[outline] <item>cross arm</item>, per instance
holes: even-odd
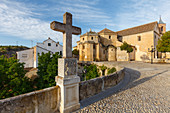
[[[56,31],[65,32],[66,27],[65,29],[65,27],[66,25],[62,23],[54,21],[50,23],[50,27],[51,29]]]
[[[81,34],[81,28],[73,26],[72,27],[72,34],[77,35]]]

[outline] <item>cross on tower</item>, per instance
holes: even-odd
[[[59,31],[59,32],[63,32],[63,58],[71,58],[72,56],[72,34],[77,35],[81,34],[81,28],[74,26],[72,26],[72,14],[67,12],[63,15],[63,23],[62,23],[55,21],[51,22],[50,26],[52,30]]]

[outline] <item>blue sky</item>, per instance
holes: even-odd
[[[17,45],[15,44],[31,47],[31,40],[33,40],[33,44],[34,46],[37,42],[41,42],[49,37],[56,41],[62,42],[62,33],[56,32],[50,29],[50,24],[53,20],[63,22],[63,15],[66,11],[72,13],[73,17],[73,25],[76,26],[81,27],[83,34],[90,30],[90,28],[94,31],[98,32],[106,27],[107,28],[116,31],[144,24],[155,21],[159,21],[159,16],[161,15],[163,20],[167,25],[167,30],[170,30],[170,0],[0,0],[0,45]],[[73,35],[73,46],[75,46],[77,41],[79,40],[79,36]]]

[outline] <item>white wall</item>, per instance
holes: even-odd
[[[61,45],[57,43],[51,39],[50,38],[46,40],[42,43],[37,43],[37,46],[41,47],[48,50],[53,52],[54,53],[58,52],[63,51],[63,49],[62,45]],[[48,43],[52,44],[50,45],[52,46],[48,46]],[[57,46],[56,47],[56,45],[57,45]]]
[[[33,55],[34,51],[33,53],[33,49],[30,49],[26,50],[17,52],[17,59],[19,59],[19,62],[24,63],[22,62],[26,63],[24,65],[24,67],[33,67],[34,63],[33,62],[33,57],[34,59]]]

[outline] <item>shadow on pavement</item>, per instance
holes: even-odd
[[[140,79],[136,81],[134,81],[140,77],[140,75],[134,75],[136,74],[131,73],[131,76],[130,74],[132,81],[131,79],[129,83],[131,84],[125,87],[120,91],[122,91],[133,88],[134,87],[138,86],[138,85],[150,80],[155,77],[168,71],[169,70],[164,70],[166,71],[163,71],[154,75]],[[127,71],[131,70],[132,72],[132,69],[129,69],[129,67]],[[136,77],[137,76],[137,78],[133,79],[133,77]],[[133,71],[134,71],[135,70],[133,70]],[[140,72],[139,71],[139,73],[140,73]]]

